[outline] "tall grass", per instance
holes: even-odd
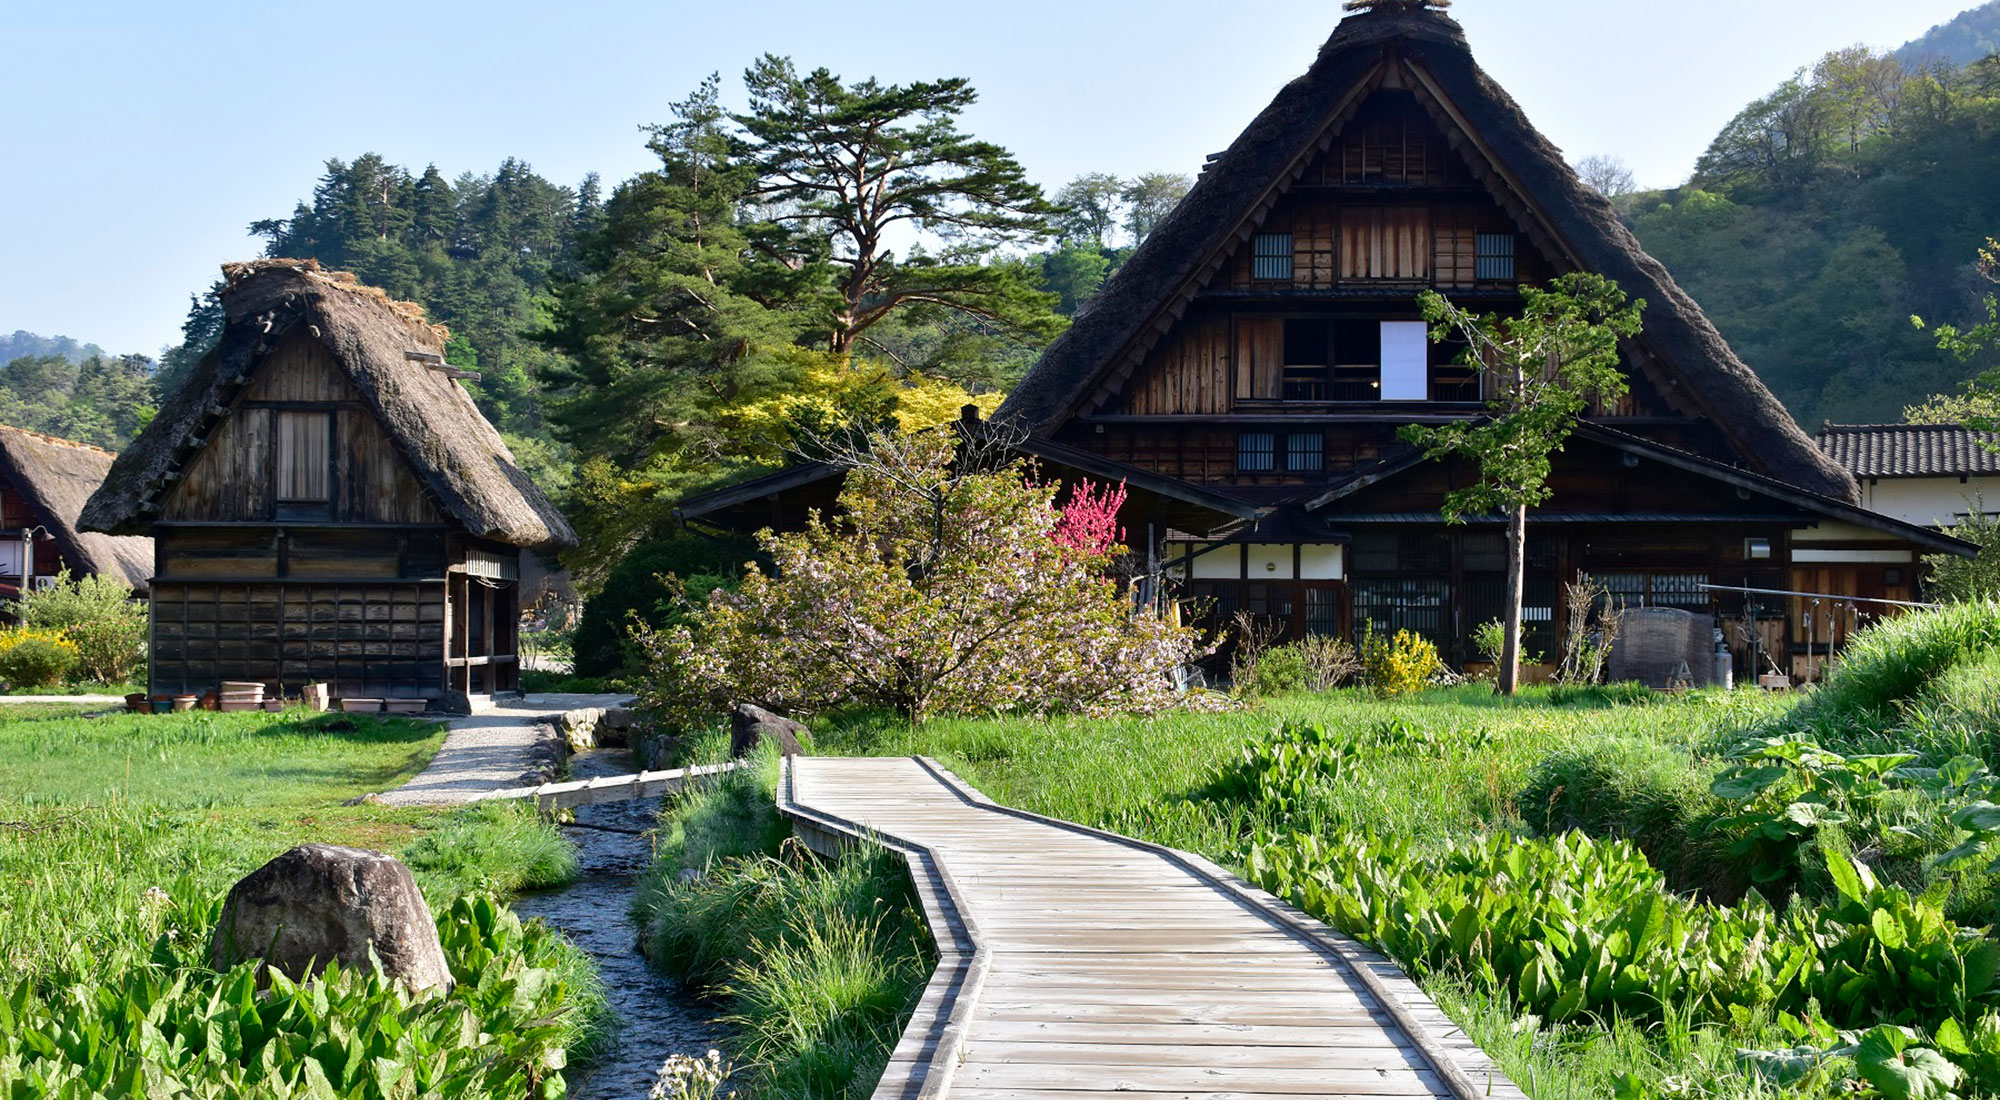
[[[1895,725],[1898,705],[1914,698],[1941,675],[2000,649],[2000,602],[1981,601],[1947,605],[1935,611],[1906,614],[1887,620],[1856,635],[1835,664],[1833,674],[1793,716],[1798,725],[1828,742]]]
[[[461,896],[556,884],[575,876],[574,856],[556,829],[517,808],[483,807],[454,812],[345,803],[354,796],[396,785],[422,767],[443,740],[443,728],[425,723],[333,716],[237,714],[21,719],[0,711],[0,934],[9,968],[0,981],[29,980],[52,997],[85,1000],[116,996],[169,959],[195,990],[231,979],[198,969],[224,894],[234,881],[295,844],[319,841],[403,853],[434,911],[443,916]],[[489,929],[536,970],[553,974],[542,1009],[555,1013],[556,1042],[580,1056],[602,1039],[611,1018],[588,957],[555,936],[509,937]],[[359,1019],[327,1026],[359,1027]]]
[[[649,958],[672,974],[724,996],[751,1095],[804,1100],[857,1100],[870,1094],[934,964],[934,950],[902,864],[884,852],[857,852],[827,863],[787,839],[790,830],[775,812],[776,753],[766,750],[748,767],[684,796],[667,811],[660,859],[635,901]]]

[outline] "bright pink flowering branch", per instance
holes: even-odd
[[[1086,479],[1076,482],[1062,508],[1051,537],[1059,545],[1093,555],[1107,555],[1123,541],[1124,530],[1116,524],[1117,513],[1127,498],[1127,490],[1123,481],[1115,487],[1107,483],[1094,483]]]

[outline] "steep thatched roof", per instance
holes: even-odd
[[[91,530],[131,534],[146,530],[174,479],[246,382],[260,357],[301,324],[324,344],[442,510],[473,535],[545,551],[576,545],[575,535],[562,516],[518,465],[499,435],[457,381],[410,358],[410,352],[442,356],[447,333],[425,322],[420,307],[395,301],[344,273],[325,272],[313,261],[276,259],[224,266],[227,327],[216,349],[202,360],[137,441],[117,459],[106,482],[85,508],[82,525]]]
[[[1383,84],[1409,88],[1464,154],[1475,172],[1522,224],[1523,231],[1564,266],[1602,273],[1648,304],[1634,358],[1671,404],[1714,422],[1751,468],[1811,491],[1843,499],[1859,499],[1850,474],[1823,455],[1657,261],[1645,253],[1602,196],[1582,183],[1555,147],[1536,131],[1513,100],[1475,64],[1457,22],[1417,4],[1387,4],[1350,16],[1340,24],[1307,74],[1292,82],[1206,170],[1179,207],[1157,228],[1065,334],[1055,342],[995,416],[1022,423],[1038,435],[1054,432],[1115,372],[1133,367],[1240,242],[1247,240],[1278,197],[1371,90]]]
[[[48,528],[65,563],[76,571],[119,579],[137,589],[146,589],[154,570],[153,540],[146,537],[106,535],[79,531],[78,521],[88,499],[101,486],[113,464],[113,453],[93,446],[6,426],[0,426],[0,480],[23,497],[37,521]]]

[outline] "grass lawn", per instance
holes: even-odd
[[[1529,689],[1514,700],[1497,699],[1485,685],[1470,685],[1391,702],[1357,691],[1276,698],[1227,713],[1175,713],[1155,717],[937,720],[919,729],[879,712],[824,717],[813,726],[817,751],[841,754],[922,754],[932,756],[1002,803],[1197,851],[1243,871],[1252,840],[1279,825],[1313,834],[1367,833],[1385,844],[1437,850],[1481,836],[1533,835],[1535,808],[1520,805],[1522,793],[1544,761],[1584,744],[1635,744],[1689,762],[1784,714],[1796,701],[1752,692],[1698,694],[1618,706],[1603,692],[1556,701],[1546,689]],[[1671,1012],[1664,1020],[1550,1023],[1517,1010],[1499,993],[1446,967],[1423,977],[1434,998],[1537,1100],[1611,1097],[1621,1074],[1632,1073],[1661,1097],[1690,1084],[1689,1096],[1763,1096],[1783,1093],[1742,1071],[1737,1047],[1790,1045],[1764,1018],[1734,1029],[1710,1027]],[[1322,777],[1284,813],[1230,785],[1250,745],[1268,741],[1286,723],[1318,724],[1356,752],[1336,778]]]
[[[526,812],[500,806],[456,811],[343,804],[357,796],[394,787],[425,766],[444,738],[443,725],[406,720],[286,713],[77,716],[73,711],[0,710],[0,942],[7,945],[0,996],[28,987],[36,1000],[88,1004],[93,994],[132,997],[116,991],[149,975],[181,975],[194,1018],[208,989],[233,979],[206,971],[201,960],[223,896],[235,880],[294,845],[315,841],[400,853],[444,925],[470,928],[446,946],[468,963],[493,949],[496,980],[510,958],[554,975],[539,992],[521,995],[520,1006],[563,1016],[554,1033],[521,1039],[524,1044],[587,1046],[602,1036],[602,1002],[587,958],[558,939],[532,930],[524,937],[503,911],[451,911],[462,896],[559,884],[575,875],[574,854],[558,832]],[[115,1030],[92,1060],[78,1050],[43,1058],[40,1066],[115,1081],[116,1066],[162,1062],[161,1048]],[[510,1024],[497,993],[489,1004],[463,984],[449,1012],[463,999],[495,1041],[487,1056],[529,1032],[527,1017]],[[27,1022],[0,1012],[0,1079],[11,1053],[35,1054]],[[344,1096],[387,1095],[395,1090],[333,1075],[335,1092]],[[381,1011],[398,993],[355,991],[357,1013]],[[470,1069],[456,1081],[474,1097],[502,1084]],[[308,1043],[270,1067],[248,1069],[281,1077],[301,1066]],[[308,1020],[308,1011],[283,1026],[352,1026]],[[422,1062],[405,1049],[382,1057]],[[240,1084],[216,1069],[224,1090]],[[417,1016],[446,1008],[404,1007]],[[479,1051],[459,1055],[475,1067]]]
[[[1213,855],[1238,855],[1258,812],[1247,800],[1207,797],[1207,789],[1251,741],[1265,739],[1286,722],[1320,724],[1365,746],[1365,775],[1306,807],[1310,825],[1368,828],[1421,842],[1524,826],[1514,799],[1537,764],[1558,750],[1600,737],[1633,737],[1686,749],[1706,745],[1783,713],[1791,701],[1754,692],[1691,695],[1635,706],[1613,706],[1601,696],[1585,695],[1568,705],[1552,705],[1548,689],[1528,688],[1512,701],[1496,697],[1486,685],[1475,684],[1391,702],[1357,691],[1283,697],[1225,713],[1173,713],[1152,717],[938,720],[918,729],[883,713],[847,714],[820,721],[813,729],[819,751],[850,755],[929,754],[1000,802]]]

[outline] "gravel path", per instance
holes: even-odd
[[[551,716],[574,710],[620,706],[631,698],[624,695],[539,694],[508,702],[473,715],[454,719],[443,746],[427,768],[402,787],[379,796],[384,803],[404,805],[441,805],[465,802],[479,793],[542,782],[548,766],[562,759],[561,737],[550,721]]]

